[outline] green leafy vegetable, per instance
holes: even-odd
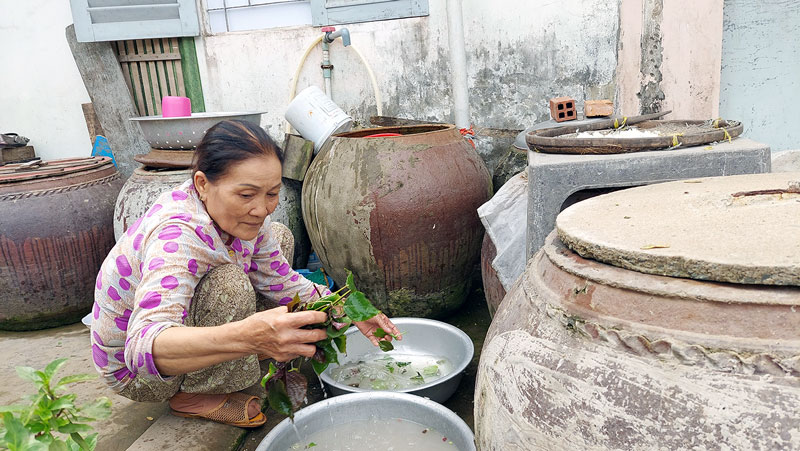
[[[21,405],[0,406],[0,410],[3,414],[0,424],[0,448],[12,450],[43,450],[51,451],[94,450],[97,442],[97,435],[87,423],[110,416],[111,401],[107,398],[103,397],[83,406],[76,405],[76,394],[62,393],[69,384],[95,379],[97,375],[74,375],[66,376],[55,382],[55,374],[66,363],[66,358],[51,361],[42,372],[29,367],[16,367],[17,374],[23,379],[34,383],[38,392],[28,396],[29,404]]]
[[[314,310],[328,314],[326,321],[312,327],[326,330],[327,338],[316,343],[317,351],[312,359],[301,357],[287,363],[270,364],[269,370],[260,383],[268,390],[269,405],[278,412],[293,418],[294,409],[299,407],[298,399],[304,399],[307,388],[307,380],[297,371],[301,365],[310,360],[312,367],[317,374],[321,374],[332,363],[338,363],[338,353],[346,353],[346,332],[353,322],[367,321],[380,313],[363,293],[356,289],[352,272],[348,271],[346,285],[336,292],[311,302],[303,302],[297,293],[287,307],[290,312],[296,312]],[[380,347],[384,351],[393,349],[391,342],[381,340]],[[26,377],[38,377],[34,374],[24,373]]]
[[[422,374],[425,376],[434,376],[438,374],[439,372],[439,367],[436,365],[431,365],[424,368],[423,367]]]
[[[268,400],[270,407],[278,412],[287,416],[293,419],[294,412],[291,401],[287,392],[283,379],[278,379],[271,384],[268,393]]]
[[[419,384],[423,384],[424,383],[424,379],[422,375],[418,372],[417,371],[417,375],[413,377],[410,378],[410,380],[415,382]]]
[[[364,294],[358,291],[353,291],[347,298],[344,305],[344,311],[349,318],[356,322],[360,322],[368,320],[380,313],[371,303]]]
[[[333,341],[336,346],[336,347],[340,353],[345,354],[347,353],[346,348],[346,337],[343,335],[336,337],[333,338]]]
[[[379,344],[380,349],[384,352],[388,352],[393,350],[394,348],[393,344],[391,342],[387,341],[380,341]]]

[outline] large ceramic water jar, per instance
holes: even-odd
[[[114,244],[112,220],[114,201],[122,185],[121,176],[107,157],[93,157],[76,159],[47,161],[45,165],[33,169],[12,165],[4,166],[0,172],[0,272],[0,330],[35,330],[76,322],[91,309],[96,277],[101,264]]]
[[[559,214],[556,230],[529,263],[526,272],[506,297],[493,320],[482,351],[476,388],[475,421],[477,446],[482,450],[587,449],[643,450],[666,449],[800,449],[800,228],[800,173],[736,176],[672,182],[620,191],[575,204]]]
[[[192,169],[171,169],[140,167],[135,170],[122,187],[116,200],[114,211],[114,235],[117,240],[130,225],[143,215],[161,194],[175,187],[180,185],[191,177]]]
[[[382,310],[392,316],[436,317],[458,308],[466,298],[473,268],[479,258],[483,229],[475,210],[491,196],[490,175],[478,154],[452,125],[423,125],[363,130],[334,136],[329,147],[318,154],[308,171],[302,193],[303,216],[313,248],[335,280],[345,280],[347,269],[354,271],[356,285]],[[384,137],[367,137],[377,133]]]

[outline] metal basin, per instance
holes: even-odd
[[[296,413],[293,427],[290,419],[286,418],[273,429],[260,443],[255,451],[285,451],[298,442],[298,433],[302,436],[345,422],[367,420],[375,418],[400,419],[412,421],[434,429],[447,437],[453,444],[453,449],[460,451],[472,451],[476,449],[473,434],[465,422],[454,413],[441,405],[421,397],[403,393],[385,392],[350,394],[328,399],[300,410]],[[339,421],[334,424],[334,418]]]
[[[403,341],[393,341],[395,349],[386,354],[438,355],[446,357],[453,364],[453,371],[439,379],[411,388],[393,391],[413,394],[429,398],[442,404],[452,395],[459,385],[464,370],[472,359],[474,351],[473,343],[467,334],[455,327],[446,323],[434,320],[421,318],[392,318],[392,321],[403,334]],[[360,360],[363,356],[380,351],[365,338],[354,326],[347,333],[347,355],[339,354],[339,360],[342,365]],[[328,393],[334,396],[350,393],[364,392],[377,393],[373,390],[352,387],[335,381],[331,375],[333,364],[320,375]]]
[[[129,120],[138,122],[146,139],[152,148],[159,149],[190,150],[195,148],[209,128],[221,121],[228,120],[242,120],[260,124],[262,112],[200,112],[187,117],[174,117],[150,116],[133,118]]]

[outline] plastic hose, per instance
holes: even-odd
[[[308,47],[305,51],[301,59],[295,72],[290,90],[289,101],[290,102],[294,99],[300,74],[306,60],[312,50],[321,42],[325,35],[321,35],[313,41]],[[286,131],[287,134],[291,133],[291,125],[287,120]]]
[[[383,116],[382,100],[374,72],[360,51],[354,46],[350,44],[350,47],[357,55],[366,69],[372,85],[376,103],[377,115]],[[313,41],[305,51],[299,63],[294,75],[290,91],[289,102],[293,100],[296,94],[298,81],[301,71],[308,56],[313,49],[321,42],[325,35],[321,35]],[[287,134],[291,133],[291,124],[287,122],[285,130]]]

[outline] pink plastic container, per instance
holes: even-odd
[[[189,98],[176,96],[164,96],[162,99],[162,117],[186,117],[191,116],[191,102]]]

